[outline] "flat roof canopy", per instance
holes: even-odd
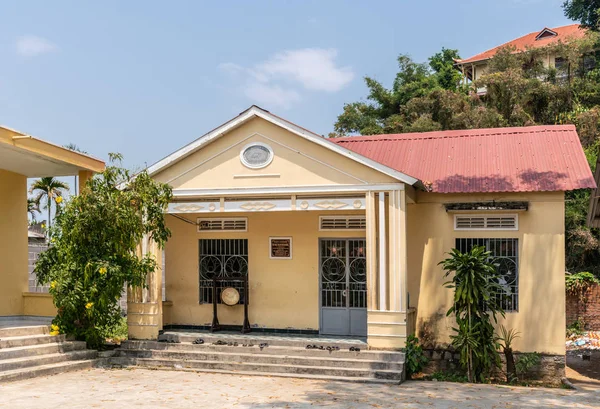
[[[102,172],[106,166],[103,161],[42,140],[5,127],[0,126],[0,169],[24,175],[28,177],[65,176],[77,175],[81,171]]]

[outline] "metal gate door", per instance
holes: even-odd
[[[320,239],[320,330],[321,334],[338,335],[367,336],[367,320],[366,299],[367,295],[366,280],[366,239]]]

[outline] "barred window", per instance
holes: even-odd
[[[220,295],[222,290],[228,287],[232,287],[238,290],[240,297],[238,304],[244,304],[246,301],[244,297],[244,279],[248,274],[248,239],[199,239],[199,303],[213,303],[213,283],[212,278],[215,277],[225,279],[217,282],[217,302],[221,304],[221,299]]]
[[[470,251],[473,247],[480,246],[485,247],[487,251],[490,251],[492,260],[497,267],[500,276],[498,284],[504,289],[496,297],[499,304],[506,312],[518,312],[518,271],[519,267],[518,252],[518,239],[475,238],[458,238],[456,241],[456,249],[464,253]]]

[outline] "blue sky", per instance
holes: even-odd
[[[0,3],[0,123],[59,144],[74,143],[95,156],[106,159],[108,152],[122,152],[129,167],[149,165],[255,104],[321,134],[329,133],[344,103],[365,98],[366,90],[362,78],[367,74],[389,86],[396,72],[396,56],[401,53],[410,54],[416,61],[423,61],[443,47],[460,49],[461,56],[467,57],[529,32],[573,23],[563,16],[560,0],[519,0],[273,1],[57,1],[7,1]]]

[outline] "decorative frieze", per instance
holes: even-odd
[[[365,210],[365,197],[345,197],[337,198],[323,197],[321,198],[303,198],[275,199],[271,200],[267,199],[249,200],[240,199],[230,200],[225,199],[210,201],[170,203],[168,207],[168,213],[207,213],[230,212],[251,212],[290,211],[294,210],[307,211]]]

